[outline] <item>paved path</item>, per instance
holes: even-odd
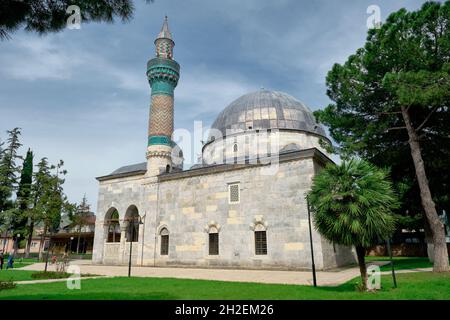
[[[184,268],[140,267],[132,267],[132,276],[141,277],[157,277],[172,278],[195,279],[243,282],[248,282],[280,284],[312,285],[312,273],[305,271],[245,270],[225,269],[206,269]],[[359,275],[359,268],[349,268],[344,270],[323,272],[323,271],[317,272],[317,279],[318,285],[327,286],[334,286],[339,285]],[[128,276],[128,266],[117,266],[95,265],[86,264],[86,260],[82,263],[76,263],[82,261],[72,261],[70,265],[78,265],[83,273],[107,276]],[[21,270],[44,270],[45,263],[38,263],[21,268]],[[55,271],[55,266],[49,265],[48,270]]]
[[[16,284],[34,284],[45,283],[60,282],[64,282],[68,280],[68,278],[60,278],[58,279],[49,279],[35,280],[15,281]],[[91,277],[71,278],[70,279],[71,281],[74,280],[95,279],[100,278],[108,278],[108,276],[93,276]]]
[[[132,276],[139,277],[150,277],[171,278],[212,280],[242,282],[252,282],[261,283],[280,284],[313,285],[312,272],[304,271],[247,270],[225,269],[206,269],[184,268],[138,267],[132,266]],[[317,271],[317,283],[321,286],[336,286],[346,282],[360,275],[358,266],[337,271]],[[117,276],[128,276],[128,266],[122,266],[92,265],[90,261],[82,260],[71,261],[71,265],[78,265],[83,273],[112,277]],[[21,270],[36,270],[40,271],[44,270],[45,263],[37,263],[21,268]],[[421,269],[401,270],[397,270],[396,273],[402,273],[432,271],[432,268],[419,268]],[[48,270],[55,271],[55,266],[49,265]],[[385,271],[381,274],[390,274],[390,271]],[[87,276],[82,279],[88,279]]]

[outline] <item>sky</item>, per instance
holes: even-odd
[[[314,110],[326,107],[330,102],[326,94],[325,76],[334,63],[344,63],[347,57],[363,46],[367,32],[367,21],[374,15],[369,6],[378,6],[382,22],[392,12],[403,8],[417,10],[425,1],[409,0],[316,0],[312,1],[298,0],[157,0],[148,4],[143,0],[136,0],[134,18],[129,22],[81,24],[81,29],[66,29],[61,32],[43,36],[22,31],[13,34],[11,40],[0,41],[0,141],[6,140],[6,130],[16,127],[22,128],[22,155],[30,147],[35,155],[35,165],[42,156],[55,164],[62,158],[68,172],[64,188],[71,202],[80,202],[85,193],[95,213],[97,203],[98,183],[94,178],[105,175],[122,166],[146,161],[147,127],[150,99],[150,88],[145,75],[147,61],[154,57],[154,40],[159,32],[165,15],[169,17],[169,26],[175,42],[174,58],[181,66],[181,76],[175,92],[175,127],[193,131],[195,121],[201,121],[204,128],[208,128],[222,109],[243,94],[263,88],[289,93]],[[195,159],[185,159],[185,164],[188,168]]]

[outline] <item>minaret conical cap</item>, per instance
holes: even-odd
[[[169,17],[165,16],[164,22],[162,26],[161,30],[157,37],[157,39],[159,39],[163,38],[168,39],[173,41],[173,39],[168,26],[168,18]]]

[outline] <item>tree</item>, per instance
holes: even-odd
[[[71,219],[71,225],[69,226],[77,228],[78,235],[77,246],[77,251],[76,249],[77,254],[79,253],[81,236],[82,228],[87,225],[88,225],[89,221],[88,220],[91,214],[90,207],[87,200],[86,195],[84,195],[82,200],[81,202],[76,208],[74,213],[69,215],[70,221]]]
[[[39,162],[37,165],[37,171],[34,175],[34,182],[32,186],[32,198],[33,204],[32,209],[28,211],[28,217],[29,221],[28,230],[28,237],[26,249],[26,257],[28,257],[35,225],[42,221],[44,218],[46,207],[46,198],[48,191],[51,187],[51,174],[50,172],[51,168],[48,162],[48,159],[44,157]],[[39,259],[42,258],[41,254],[43,245],[45,238],[45,234],[47,226],[44,226],[44,231],[41,236],[39,251]]]
[[[434,272],[449,271],[449,265],[444,226],[438,215],[435,200],[441,209],[449,208],[450,174],[450,130],[449,95],[450,27],[450,0],[444,3],[427,2],[416,12],[407,12],[404,8],[390,15],[381,27],[369,31],[365,46],[349,57],[343,65],[335,64],[327,77],[327,95],[335,102],[324,109],[315,113],[319,120],[329,126],[331,135],[339,144],[345,154],[355,154],[380,166],[391,166],[396,184],[403,183],[410,188],[404,194],[408,196],[403,207],[411,206],[412,211],[418,210],[425,215],[425,227],[430,230],[434,251]],[[431,191],[433,186],[434,197]]]
[[[67,200],[67,198],[63,191],[64,177],[67,173],[63,168],[64,163],[61,159],[57,165],[49,165],[47,158],[42,158],[38,165],[38,171],[35,180],[35,185],[33,188],[33,200],[35,205],[32,211],[34,222],[39,221],[44,225],[44,230],[42,236],[41,246],[39,250],[40,259],[42,259],[42,245],[49,232],[50,236],[58,230],[61,218],[62,212],[66,212],[72,210],[72,206]],[[55,170],[54,174],[51,170]]]
[[[27,213],[30,208],[30,198],[32,181],[33,167],[33,155],[30,149],[28,149],[22,168],[21,173],[20,181],[18,187],[16,204],[15,209],[12,213],[11,218],[11,229],[13,230],[14,248],[14,254],[17,251],[20,241],[25,238],[27,220]]]
[[[365,262],[365,255],[366,249],[380,241],[389,238],[395,230],[395,219],[391,211],[398,206],[397,198],[392,188],[392,184],[388,178],[388,170],[380,169],[363,160],[348,160],[339,165],[330,164],[313,179],[313,185],[308,197],[313,214],[314,225],[318,232],[331,242],[347,246],[355,246],[362,280],[362,289],[367,290],[367,272]]]
[[[17,174],[19,170],[16,164],[16,160],[20,159],[17,153],[21,145],[19,138],[21,133],[20,128],[15,128],[12,130],[7,131],[8,136],[6,149],[4,149],[0,162],[0,213],[6,210],[11,208],[13,205],[11,199],[14,191],[17,186]]]
[[[67,12],[69,6],[76,5],[80,8],[81,22],[106,22],[111,23],[120,18],[124,23],[132,19],[134,8],[133,0],[99,0],[79,1],[75,2],[67,0],[4,0],[0,2],[0,39],[6,39],[10,38],[10,34],[23,27],[27,31],[34,31],[40,34],[45,34],[49,32],[56,32],[60,31],[66,27],[67,21],[74,12]]]

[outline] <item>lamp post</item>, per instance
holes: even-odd
[[[68,253],[70,254],[72,251],[72,242],[74,239],[74,238],[72,235],[70,238],[70,241]]]
[[[132,257],[132,248],[134,237],[134,229],[136,225],[135,223],[137,220],[137,224],[138,226],[143,223],[140,217],[141,216],[132,216],[134,217],[130,217],[128,222],[129,224],[132,223],[131,230],[131,236],[130,243],[129,256],[128,275],[128,277],[131,277],[131,273]]]
[[[308,216],[309,232],[310,241],[311,253],[312,270],[313,276],[313,283],[314,287],[317,287],[316,271],[315,267],[314,254],[313,242],[312,233],[311,221],[310,210],[309,199],[307,194],[306,199]]]

